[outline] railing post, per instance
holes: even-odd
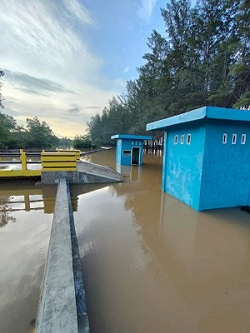
[[[22,171],[27,171],[27,160],[26,153],[22,150],[24,149],[20,149],[20,158],[22,166]]]

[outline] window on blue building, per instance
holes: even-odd
[[[222,143],[225,144],[227,143],[227,135],[225,132],[223,135]]]
[[[241,140],[241,144],[245,144],[246,142],[246,134],[242,134]]]
[[[237,142],[237,134],[233,134],[232,137],[232,144],[236,144]]]
[[[179,143],[183,144],[184,142],[184,135],[181,135],[181,142]]]
[[[174,144],[178,144],[178,135],[175,135],[174,140]]]
[[[191,142],[191,134],[188,134],[187,137],[187,144],[190,144]]]
[[[124,150],[123,153],[124,156],[131,156],[131,151],[129,150]]]

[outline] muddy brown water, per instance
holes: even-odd
[[[250,332],[250,215],[238,209],[215,210],[203,213],[199,213],[165,193],[161,192],[161,155],[145,155],[143,167],[122,168],[125,178],[125,183],[102,186],[91,185],[72,188],[73,204],[75,221],[81,255],[91,333],[166,333],[199,332],[203,333]],[[1,195],[0,210],[2,227],[0,229],[0,333],[30,332],[34,323],[50,232],[52,218],[54,189],[40,189],[39,193],[34,192],[34,187],[12,189],[0,185]],[[104,151],[86,157],[89,161],[106,165],[115,169],[115,151]],[[30,200],[35,202],[29,204],[27,198],[28,189]],[[24,189],[26,194],[26,205],[25,204]]]

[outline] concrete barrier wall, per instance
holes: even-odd
[[[77,171],[42,171],[41,176],[41,181],[43,185],[50,184],[55,184],[55,181],[59,178],[65,178],[72,184],[96,184],[120,182],[124,180],[122,176],[114,170],[105,166],[99,165],[92,163],[80,161],[77,164]]]
[[[89,332],[88,318],[86,310],[85,295],[82,278],[79,253],[73,218],[69,188],[66,179],[61,179],[58,183],[58,187],[49,248],[43,283],[42,291],[37,320],[36,329],[36,333],[64,333]]]

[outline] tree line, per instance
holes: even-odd
[[[39,117],[29,118],[26,119],[26,126],[20,126],[17,122],[13,117],[3,113],[0,110],[0,149],[19,149],[23,148],[32,149],[51,149],[62,148],[67,149],[74,148],[78,149],[85,148],[92,148],[93,146],[91,139],[89,134],[82,136],[75,136],[74,141],[67,137],[59,138],[57,137],[49,126],[46,121],[41,121],[37,118]],[[2,93],[0,92],[0,108],[4,108],[3,101]],[[0,69],[0,78],[4,76],[4,72]],[[0,91],[1,91],[2,84],[0,81]]]
[[[39,149],[46,148],[54,148],[58,145],[59,139],[55,136],[53,132],[49,126],[45,121],[40,122],[40,121],[37,117],[31,118],[26,118],[26,127],[18,125],[17,121],[11,116],[3,113],[0,110],[0,149],[10,149],[31,148],[35,148]],[[0,92],[0,108],[4,108],[3,101],[2,93]],[[4,71],[0,70],[0,78],[4,75]],[[0,81],[0,91],[3,84]]]
[[[0,149],[9,149],[32,148],[37,149],[48,148],[46,149],[54,148],[59,144],[59,140],[45,121],[40,121],[37,117],[31,118],[26,118],[26,127],[18,125],[15,119],[11,116],[4,114],[0,112]]]
[[[73,140],[67,137],[59,138],[54,134],[52,130],[46,122],[47,121],[40,121],[37,117],[31,118],[26,118],[26,126],[20,126],[17,122],[13,117],[6,114],[0,112],[0,150],[9,149],[18,149],[22,148],[31,149],[52,149],[61,148],[68,149],[73,148],[77,149],[86,148],[94,148],[95,146],[92,142],[89,134],[82,136],[76,135]]]
[[[26,126],[20,126],[17,122],[13,117],[6,114],[0,112],[0,150],[9,149],[18,149],[22,148],[31,149],[51,149],[62,148],[67,149],[74,148],[78,149],[85,148],[91,148],[95,147],[92,142],[89,134],[82,136],[76,136],[73,140],[67,137],[59,138],[54,134],[52,130],[46,122],[47,121],[40,121],[37,117],[31,118],[26,118]]]
[[[249,108],[250,104],[250,4],[249,0],[200,0],[192,7],[190,0],[170,0],[165,9],[161,9],[161,14],[165,27],[164,36],[154,29],[148,40],[148,52],[142,56],[145,62],[138,70],[138,78],[127,82],[125,93],[119,96],[113,97],[103,111],[101,115],[97,114],[91,118],[88,124],[91,139],[96,145],[112,143],[111,135],[119,133],[144,134],[147,123],[195,109],[207,105],[214,106],[240,108]]]

